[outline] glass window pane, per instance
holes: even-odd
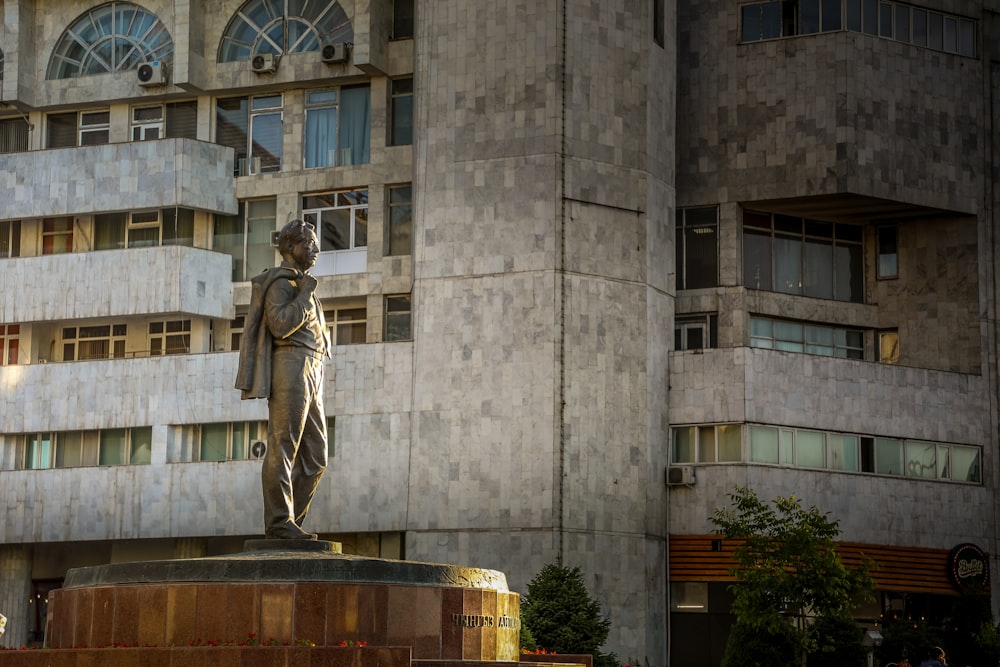
[[[225,461],[228,457],[227,447],[228,439],[228,424],[224,423],[215,423],[213,424],[203,424],[201,430],[200,457],[200,461]]]
[[[126,429],[108,429],[101,431],[100,435],[99,458],[99,465],[121,465],[125,463],[125,453],[126,433]]]
[[[880,474],[895,475],[904,475],[903,462],[903,452],[902,441],[896,439],[880,438],[876,438],[876,472]]]
[[[878,0],[863,0],[863,31],[867,34],[873,35],[877,34],[878,28]]]
[[[741,19],[742,27],[741,38],[743,42],[759,41],[762,37],[762,26],[761,22],[762,12],[761,6],[756,4],[742,5],[741,12]]]
[[[803,287],[804,295],[817,298],[832,299],[834,294],[834,261],[833,246],[832,242],[813,239],[806,239],[804,248]]]
[[[799,430],[796,436],[796,464],[801,467],[818,468],[826,468],[825,434],[821,432],[803,431]]]
[[[929,478],[935,478],[937,473],[936,458],[936,446],[932,443],[913,441],[906,441],[905,445],[906,463],[906,476]]]
[[[698,428],[698,462],[714,462],[716,459],[715,447],[716,449],[715,426],[703,426]]]
[[[774,291],[792,294],[802,294],[802,239],[780,236],[774,236]]]
[[[957,481],[981,483],[982,479],[980,461],[980,449],[977,447],[956,446],[951,447],[951,479]]]
[[[847,30],[855,32],[862,32],[861,4],[861,0],[846,0],[847,5],[846,6],[847,20],[846,25]]]
[[[673,440],[671,454],[671,462],[676,463],[689,463],[694,462],[695,427],[673,428]]]
[[[820,26],[820,21],[819,0],[799,0],[799,32],[802,34],[809,34],[819,32]]]
[[[958,26],[956,18],[945,17],[944,22],[944,43],[943,48],[946,52],[953,53],[957,53],[958,35]]]
[[[892,38],[893,14],[893,5],[888,2],[879,2],[879,37]]]
[[[842,21],[841,0],[823,0],[822,11],[822,31],[835,31],[842,29]]]
[[[247,422],[236,422],[232,424],[232,436],[231,459],[236,460],[242,460],[247,458],[248,441],[247,434],[248,436]]]
[[[151,463],[151,449],[152,427],[138,427],[130,429],[131,446],[129,462],[133,465],[145,465]]]
[[[718,452],[718,461],[738,461],[742,460],[741,449],[741,439],[742,427],[738,424],[728,424],[717,426]]]
[[[260,159],[260,172],[276,171],[280,170],[283,144],[281,113],[266,113],[264,114],[254,114],[252,121],[251,156],[252,163],[256,169],[256,160]]]
[[[78,467],[83,464],[82,455],[82,432],[76,431],[56,434],[56,466],[61,468]]]
[[[794,432],[789,429],[779,429],[779,462],[783,465],[794,465],[794,460],[793,444],[794,442]]]
[[[963,19],[959,21],[959,38],[958,53],[963,56],[974,57],[976,54],[976,39],[975,22]]]
[[[928,47],[942,51],[943,47],[943,35],[944,31],[943,22],[943,15],[935,12],[930,12],[928,18]]]
[[[856,471],[860,470],[859,461],[859,436],[830,434],[828,438],[830,451],[830,467],[835,470]]]
[[[749,426],[750,446],[750,461],[762,463],[778,463],[778,429],[772,427],[756,426]]]
[[[910,39],[910,8],[904,5],[895,5],[895,19],[894,36],[897,41],[909,43]]]
[[[744,286],[750,289],[772,290],[772,259],[771,238],[769,234],[762,234],[744,230],[744,254],[743,258],[744,278]]]
[[[864,292],[863,251],[860,245],[838,243],[836,247],[836,263],[835,270],[836,276],[835,293],[834,298],[838,300],[859,303],[864,303]]]
[[[718,240],[716,226],[687,227],[684,240],[685,244],[684,289],[694,289],[717,286],[718,281],[717,250]]]
[[[927,22],[928,12],[922,9],[914,8],[912,11],[912,40],[914,44],[921,46],[927,46]]]

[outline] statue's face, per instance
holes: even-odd
[[[297,244],[292,248],[291,255],[292,260],[300,270],[305,271],[311,268],[315,265],[319,251],[318,243],[316,235],[313,230],[309,230]]]

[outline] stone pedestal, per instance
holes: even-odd
[[[90,650],[113,646],[172,647],[240,645],[409,647],[413,662],[463,661],[476,662],[518,661],[519,654],[519,595],[508,591],[504,574],[494,570],[341,555],[336,544],[319,541],[251,540],[243,552],[229,556],[115,564],[70,570],[63,588],[52,592],[45,645],[50,649],[85,648]]]

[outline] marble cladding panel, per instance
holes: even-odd
[[[528,526],[546,522],[552,513],[546,490],[552,490],[553,478],[549,456],[557,430],[555,423],[555,349],[553,313],[554,282],[550,273],[517,273],[462,280],[427,281],[422,290],[418,283],[419,309],[415,323],[413,383],[421,389],[414,394],[414,439],[411,467],[423,475],[412,480],[412,526],[507,525],[515,515]],[[531,500],[523,488],[536,489],[541,499]]]
[[[569,202],[567,206],[567,217],[565,235],[565,253],[564,262],[567,270],[588,275],[598,275],[625,281],[644,283],[647,273],[647,261],[651,258],[647,251],[648,241],[646,235],[647,229],[644,217],[639,212],[594,205],[582,202]]]
[[[4,260],[4,279],[19,286],[0,306],[0,322],[11,323],[50,322],[103,317],[180,313],[231,320],[234,314],[230,255],[178,245],[120,251],[78,253]],[[65,280],[53,280],[56,275]]]
[[[839,523],[841,541],[933,548],[949,548],[963,542],[977,543],[989,549],[992,532],[982,521],[982,516],[993,512],[991,493],[984,486],[849,473],[832,474],[828,472],[755,465],[707,465],[697,467],[697,481],[694,487],[673,487],[670,492],[670,531],[674,534],[708,534],[715,528],[709,519],[716,508],[724,504],[728,493],[737,485],[749,485],[764,501],[795,494],[806,508],[816,506]]]
[[[448,165],[447,173],[424,173],[419,175],[417,206],[421,211],[421,225],[415,240],[414,272],[417,278],[539,270],[553,266],[556,249],[556,223],[557,205],[553,195],[557,187],[554,156],[548,155],[510,158]]]
[[[81,214],[89,213],[178,206],[235,215],[237,206],[233,185],[233,154],[231,149],[219,145],[187,139],[166,139],[158,141],[133,142],[0,155],[0,201],[4,202],[4,217],[10,219]]]
[[[28,633],[23,623],[18,623],[17,619],[28,618],[31,613],[31,593],[32,553],[30,546],[18,544],[0,544],[0,608],[8,620],[5,632],[0,638],[0,651],[4,648],[15,648],[27,643]]]
[[[567,527],[586,532],[617,531],[642,534],[645,530],[644,516],[634,508],[643,505],[649,492],[649,467],[663,463],[662,456],[647,447],[647,424],[652,412],[663,413],[663,406],[648,406],[646,319],[634,315],[646,311],[646,291],[645,286],[578,276],[568,280],[565,304],[566,337],[564,383],[564,475],[566,480],[563,519]],[[600,503],[588,502],[593,498],[603,498]]]
[[[736,422],[750,422],[822,429],[851,433],[981,445],[989,443],[988,394],[983,376],[978,376],[754,348],[732,348],[670,354],[670,415],[673,424]]]
[[[981,61],[847,31],[744,44],[739,39],[738,5],[721,0],[680,4],[678,26],[678,108],[677,185],[683,203],[716,200],[720,189],[726,190],[725,202],[850,192],[969,213],[977,211],[983,176],[976,133],[985,118]]]
[[[205,354],[41,364],[0,367],[0,434],[169,424],[178,425],[240,420],[267,420],[266,400],[242,400],[234,386],[238,361],[238,352]],[[350,415],[400,418],[408,412],[411,393],[411,343],[334,347],[334,358],[327,362],[324,395],[328,415]],[[76,387],[74,391],[53,394],[51,387]],[[338,398],[339,382],[350,399]]]

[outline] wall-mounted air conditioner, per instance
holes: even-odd
[[[156,60],[139,64],[136,69],[136,75],[139,85],[145,87],[166,85],[167,81],[167,75],[166,66],[163,61]]]
[[[667,468],[666,481],[667,486],[690,486],[694,485],[696,481],[695,470],[693,466],[670,466]]]
[[[349,45],[345,43],[331,43],[323,46],[321,52],[322,62],[329,64],[339,64],[346,63],[349,58]]]
[[[254,56],[251,61],[251,67],[254,72],[259,74],[272,73],[276,71],[279,58],[273,54],[259,54]]]

